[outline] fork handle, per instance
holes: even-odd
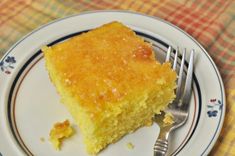
[[[154,156],[166,156],[166,155],[168,148],[168,141],[167,140],[157,139],[157,140],[154,145]]]

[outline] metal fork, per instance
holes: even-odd
[[[154,156],[165,156],[168,150],[168,144],[169,134],[174,130],[178,128],[184,124],[187,120],[189,115],[189,104],[191,96],[192,88],[193,74],[194,50],[191,50],[190,57],[188,64],[187,72],[188,73],[184,74],[184,70],[186,54],[186,49],[183,50],[182,58],[180,64],[179,71],[177,74],[178,76],[177,85],[176,92],[175,90],[176,97],[166,110],[164,110],[160,116],[158,115],[155,116],[154,119],[159,125],[160,127],[160,132],[159,136],[154,145]],[[163,121],[165,113],[171,113],[173,117],[174,122],[175,123],[166,125]],[[171,68],[177,72],[177,65],[179,52],[179,48],[177,48],[174,56],[173,63],[173,67]],[[171,59],[172,48],[170,45],[167,51],[166,62],[170,61]]]

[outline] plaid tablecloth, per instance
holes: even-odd
[[[217,65],[222,76],[226,91],[227,108],[224,125],[222,131],[218,140],[210,155],[223,156],[230,156],[235,155],[235,19],[235,0],[113,0],[115,1],[109,0],[0,0],[0,58],[7,50],[7,49],[23,36],[38,27],[52,20],[84,11],[93,10],[113,9],[130,10],[156,16],[164,19],[178,26],[190,34],[200,42],[209,53]]]

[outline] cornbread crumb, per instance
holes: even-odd
[[[43,137],[41,137],[40,140],[41,142],[45,142],[45,138]]]
[[[131,150],[132,149],[134,149],[134,145],[130,142],[127,143],[127,148]]]
[[[70,137],[74,132],[73,128],[71,126],[69,121],[67,120],[63,121],[65,122],[59,122],[55,123],[53,127],[50,132],[50,140],[56,150],[60,150],[61,144],[64,139]]]
[[[174,123],[174,118],[172,114],[170,113],[166,113],[164,117],[163,121],[165,125],[170,125]]]

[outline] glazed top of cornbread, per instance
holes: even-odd
[[[174,79],[175,73],[171,71],[170,66],[168,63],[162,65],[155,60],[155,56],[150,44],[146,43],[143,39],[138,36],[129,28],[118,22],[113,22],[85,33],[53,46],[43,48],[44,54],[50,58],[50,62],[53,66],[61,82],[66,88],[70,90],[72,95],[78,99],[81,105],[92,109],[101,107],[112,103],[116,103],[124,99],[131,98],[132,95],[137,94],[141,94],[144,90],[148,89],[150,90],[160,84]]]

